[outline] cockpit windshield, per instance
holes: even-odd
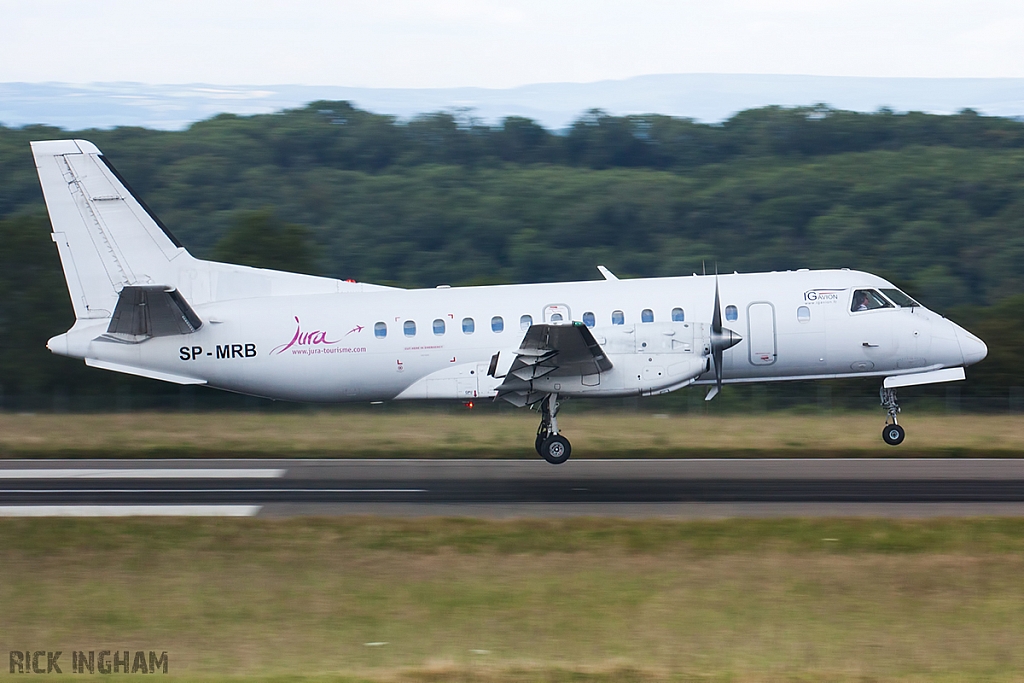
[[[888,301],[875,290],[871,289],[859,289],[854,292],[851,308],[851,312],[856,312],[872,310],[884,308],[893,308],[893,304]]]
[[[920,307],[920,304],[900,290],[895,288],[882,288],[881,292],[892,301],[901,307]]]

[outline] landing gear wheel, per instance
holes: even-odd
[[[897,398],[895,388],[886,388],[884,382],[880,392],[881,405],[886,409],[888,417],[887,422],[883,430],[882,435],[884,442],[889,445],[894,446],[901,444],[905,437],[905,431],[897,422],[897,417],[900,412],[900,407]]]
[[[886,444],[893,446],[901,444],[905,437],[905,431],[903,427],[897,424],[887,424],[883,430],[882,437]]]
[[[547,395],[540,401],[541,421],[537,431],[535,446],[539,455],[550,464],[562,464],[570,457],[571,449],[569,441],[558,433],[558,429],[556,417],[560,406],[557,400],[557,393],[552,393]]]
[[[569,459],[571,452],[571,446],[569,440],[560,435],[553,435],[544,440],[539,450],[541,455],[548,463],[557,465],[565,462]]]

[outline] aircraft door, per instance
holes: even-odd
[[[569,307],[563,304],[550,304],[544,308],[544,322],[554,324],[563,324],[571,322],[571,317]]]
[[[476,383],[476,392],[478,397],[493,397],[496,393],[496,387],[502,383],[504,375],[500,378],[496,378],[488,375],[489,364],[477,364],[475,371]]]
[[[754,302],[747,307],[748,330],[748,346],[749,362],[756,366],[765,366],[775,364],[777,357],[777,342],[775,312],[773,304],[766,302]]]

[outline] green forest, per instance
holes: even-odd
[[[601,263],[622,277],[690,274],[706,266],[727,272],[838,267],[865,269],[892,280],[928,306],[965,324],[989,343],[990,357],[970,372],[963,394],[995,408],[1020,404],[1024,365],[1024,122],[965,111],[952,115],[771,107],[745,111],[718,125],[656,115],[617,117],[593,110],[562,131],[547,130],[529,119],[511,117],[489,126],[464,111],[431,113],[407,121],[359,110],[345,102],[316,102],[299,109],[248,117],[221,115],[175,132],[130,128],[71,132],[43,126],[0,129],[0,405],[78,406],[80,396],[178,392],[155,383],[112,376],[48,354],[44,340],[70,326],[71,311],[28,145],[31,140],[78,137],[92,140],[185,246],[197,256],[400,286],[425,286],[595,279]]]

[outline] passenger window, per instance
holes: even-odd
[[[886,308],[893,308],[893,305],[889,302],[876,291],[869,289],[862,289],[854,292],[851,308],[851,312],[858,312]]]
[[[811,315],[809,307],[805,306],[800,306],[797,310],[797,318],[799,322],[805,323],[810,320]]]
[[[384,339],[387,335],[387,327],[386,323],[382,322],[377,322],[374,326],[374,334],[376,338]]]
[[[671,316],[673,322],[684,322],[685,318],[684,311],[682,308],[677,307],[672,309]]]
[[[470,334],[474,333],[475,329],[475,323],[473,318],[466,317],[462,321],[462,331],[466,334]]]
[[[416,323],[410,320],[406,320],[403,325],[403,330],[406,337],[412,337],[416,335]]]
[[[562,322],[563,318],[562,314],[558,313],[553,313],[551,316],[551,321],[552,323],[557,322]]]
[[[624,325],[624,313],[620,310],[616,310],[612,312],[611,320],[613,325]]]
[[[442,319],[435,319],[432,325],[432,329],[435,336],[440,336],[445,334],[445,321]]]
[[[725,314],[726,320],[731,321],[736,321],[738,317],[738,313],[736,305],[728,305],[725,310]]]
[[[595,326],[596,322],[595,316],[593,312],[585,312],[582,317],[583,322],[588,328],[592,328]]]
[[[491,320],[491,328],[493,332],[498,333],[502,332],[504,328],[503,318],[500,316],[494,316]]]
[[[652,309],[644,309],[641,314],[641,319],[642,323],[650,323],[654,322],[654,315]]]
[[[531,326],[533,322],[532,320],[532,316],[528,315],[522,315],[520,319],[520,325],[522,330],[527,330]]]

